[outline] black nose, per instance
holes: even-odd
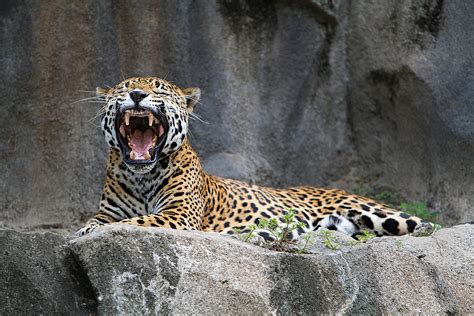
[[[134,102],[136,104],[137,104],[142,100],[148,96],[149,94],[146,93],[142,91],[138,91],[136,90],[129,93],[130,97]]]

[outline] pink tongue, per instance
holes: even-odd
[[[135,153],[137,158],[141,158],[145,159],[144,155],[151,147],[152,149],[152,142],[154,134],[154,133],[151,129],[147,129],[144,133],[138,129],[136,129],[133,133],[132,137],[130,140],[129,144],[131,148]]]

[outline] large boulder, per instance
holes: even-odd
[[[319,238],[308,250],[315,254],[299,255],[271,251],[218,234],[129,227],[108,227],[96,233],[70,241],[70,248],[87,275],[97,295],[99,313],[127,314],[133,313],[210,314],[293,313],[349,314],[426,313],[457,313],[466,314],[474,312],[474,268],[472,264],[474,225],[465,225],[439,231],[430,237],[417,237],[377,238],[365,244],[351,245],[346,236],[334,233],[339,250],[326,249]]]
[[[11,230],[0,230],[0,315],[42,315],[89,314],[94,312],[97,308],[97,303],[90,283],[68,248],[66,243],[67,238],[59,234],[47,232],[43,233],[22,233]]]
[[[292,254],[272,251],[219,234],[124,226],[107,226],[85,237],[75,238],[49,233],[21,233],[10,231],[0,231],[0,243],[3,249],[0,271],[0,314],[44,313],[109,314],[293,314],[297,313],[344,314],[367,314],[374,315],[399,313],[452,314],[474,314],[473,224],[439,230],[429,237],[415,237],[407,236],[374,239],[365,244],[353,244],[347,236],[332,232],[331,238],[336,250],[329,249],[321,243],[326,237],[318,236],[314,244],[307,248],[308,254]]]

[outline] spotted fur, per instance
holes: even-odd
[[[182,89],[162,79],[151,77],[128,79],[109,89],[98,89],[98,93],[105,98],[101,126],[110,149],[107,166],[107,173],[98,213],[78,233],[82,235],[90,232],[100,225],[116,223],[190,230],[211,231],[231,234],[237,228],[244,232],[251,224],[256,224],[262,219],[276,218],[282,221],[282,215],[289,209],[295,209],[297,220],[304,223],[304,227],[290,237],[295,238],[302,233],[324,227],[351,235],[357,234],[362,228],[378,235],[400,235],[412,232],[423,220],[395,210],[367,198],[351,194],[341,190],[304,187],[281,189],[252,185],[242,182],[210,175],[205,172],[196,153],[190,145],[187,138],[189,117],[200,96],[200,90],[196,88]],[[120,108],[134,105],[130,95],[131,91],[143,91],[148,96],[139,102],[139,106],[160,111],[168,124],[165,142],[155,162],[134,165],[125,161],[117,137],[116,119]],[[263,237],[269,238],[268,234],[261,232]]]

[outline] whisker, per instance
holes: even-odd
[[[92,100],[88,100],[87,103],[98,103],[103,104],[104,102],[105,101]]]
[[[188,128],[187,136],[189,140],[193,139],[194,136],[193,135],[191,131],[192,130]]]
[[[82,98],[84,99],[77,100],[69,104],[74,104],[82,102],[91,100],[96,101],[103,101],[104,103],[105,99],[100,97],[94,96],[95,97]]]
[[[206,121],[199,116],[200,115],[193,113],[195,112],[190,112],[189,115],[190,118],[194,120],[198,121],[205,124],[211,124],[207,121]]]
[[[105,100],[105,98],[97,96],[92,96],[94,97],[89,97],[80,99],[74,102],[78,102],[88,100]]]
[[[179,114],[188,115],[190,119],[195,120],[196,120],[205,124],[209,124],[210,123],[204,120],[197,114],[193,112],[190,112],[185,109],[181,108],[172,108],[174,113],[178,113],[175,111],[179,111]]]
[[[106,109],[105,108],[101,108],[96,114],[95,116],[88,120],[88,122],[92,122],[93,121],[97,118],[99,117],[106,112]]]
[[[96,128],[100,129],[101,127],[101,126],[99,123],[98,125],[93,123],[93,121],[89,120],[87,123],[94,128]]]

